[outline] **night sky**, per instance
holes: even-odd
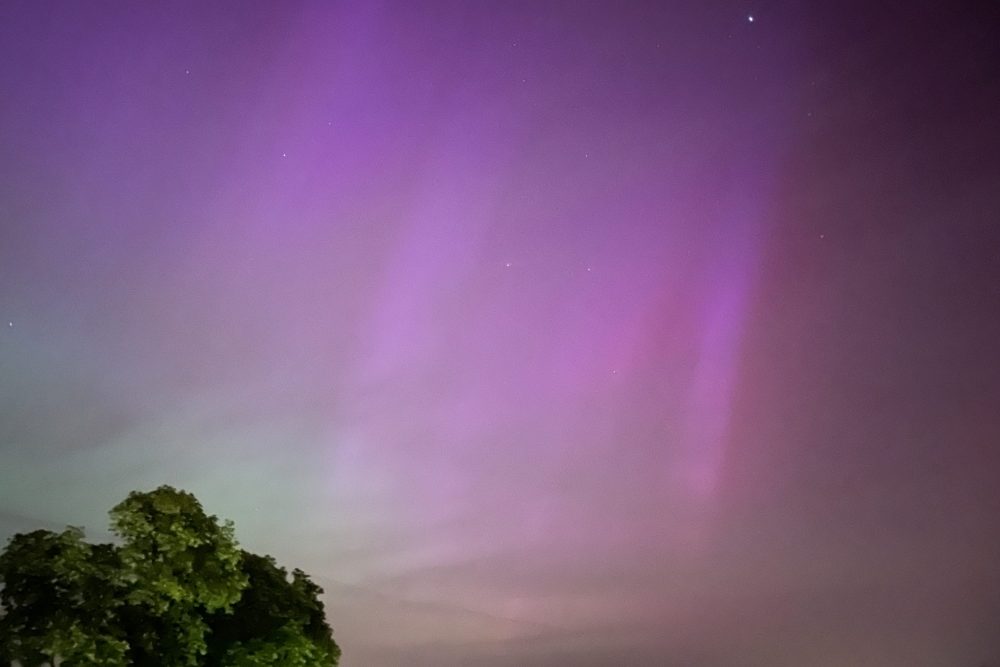
[[[234,520],[243,546],[309,572],[326,588],[329,615],[348,667],[432,666],[973,667],[1000,659],[1000,18],[996,3],[900,2],[47,2],[0,3],[0,539],[20,530],[84,524],[93,539],[108,539],[106,511],[131,490],[169,484],[195,492],[209,511]]]

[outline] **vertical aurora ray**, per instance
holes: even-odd
[[[732,409],[733,394],[737,386],[743,333],[759,270],[760,254],[758,239],[767,234],[766,224],[760,211],[767,198],[767,179],[756,177],[750,193],[745,191],[732,197],[733,205],[726,235],[712,252],[711,287],[701,316],[696,366],[690,384],[685,413],[684,439],[689,469],[685,474],[694,494],[709,502],[718,482],[728,442],[728,430]]]

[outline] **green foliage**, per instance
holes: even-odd
[[[18,658],[26,665],[41,664],[54,655],[62,656],[65,665],[123,665],[127,647],[115,623],[116,610],[120,605],[115,595],[121,582],[114,552],[106,546],[93,546],[83,541],[83,531],[77,528],[69,528],[60,534],[42,530],[14,536],[0,557],[0,580],[3,584],[0,601],[6,613],[0,621],[0,652]]]
[[[341,649],[332,641],[331,630],[325,619],[323,603],[318,599],[323,591],[300,570],[294,570],[291,576],[269,556],[260,556],[242,551],[241,565],[249,583],[231,614],[216,614],[211,621],[212,631],[209,665],[306,664],[318,667],[337,664]],[[283,657],[275,664],[258,662],[275,650]]]
[[[229,609],[239,598],[247,580],[239,566],[239,550],[232,525],[207,514],[192,494],[164,486],[147,493],[133,492],[110,512],[112,529],[123,541],[119,552],[126,580],[126,599],[131,607],[125,621],[132,639],[134,664],[194,667],[201,664],[207,651],[206,637],[210,631],[204,617],[207,612]]]
[[[172,606],[200,606],[209,611],[228,608],[238,600],[247,580],[239,567],[239,552],[231,522],[220,524],[216,517],[206,515],[198,500],[191,494],[164,486],[148,493],[133,492],[111,511],[112,529],[125,541],[120,551],[123,564],[138,584],[130,592],[130,600],[137,604],[147,605],[162,613]]]
[[[256,638],[236,645],[227,650],[221,662],[222,667],[261,667],[273,665],[280,665],[290,667],[319,667],[336,664],[339,657],[339,649],[334,653],[307,637],[302,627],[294,623],[288,623],[264,638]]]
[[[232,524],[207,515],[194,495],[165,486],[148,493],[134,492],[111,511],[112,528],[122,541],[121,546],[85,543],[82,529],[70,528],[60,534],[41,530],[13,536],[0,556],[0,665],[17,659],[26,667],[51,664],[56,656],[63,667],[228,667],[265,665],[335,667],[341,657],[319,599],[322,590],[298,569],[290,575],[271,558],[239,550]]]

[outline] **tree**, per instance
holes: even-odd
[[[112,529],[122,542],[118,545],[86,543],[81,529],[71,527],[62,533],[41,530],[13,536],[0,557],[0,606],[0,663],[19,660],[24,667],[38,667],[58,661],[63,666],[257,667],[265,665],[335,667],[341,656],[319,599],[323,591],[298,569],[289,574],[269,556],[260,556],[239,549],[232,524],[207,515],[194,495],[165,486],[150,492],[133,492],[110,512]]]
[[[27,667],[51,663],[59,655],[65,664],[123,664],[128,647],[116,621],[116,615],[121,604],[116,592],[121,590],[120,568],[116,553],[110,545],[91,545],[83,541],[83,531],[78,528],[69,528],[60,534],[42,530],[14,536],[0,557],[0,580],[3,584],[0,600],[5,614],[0,620],[0,654],[7,660],[18,659]]]
[[[273,664],[310,666],[336,663],[341,652],[332,638],[331,630],[325,619],[324,607],[319,599],[322,589],[313,583],[305,573],[296,569],[290,575],[269,556],[260,556],[243,551],[241,565],[249,583],[231,613],[218,613],[211,620],[212,631],[209,654],[209,665],[242,666]],[[282,658],[277,662],[262,661],[261,656],[277,654]]]

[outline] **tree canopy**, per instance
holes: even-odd
[[[232,524],[206,514],[198,500],[190,493],[163,486],[150,492],[134,492],[110,511],[111,527],[120,544],[92,544],[85,541],[82,529],[71,527],[60,533],[42,530],[14,535],[0,555],[0,665],[16,660],[25,667],[40,667],[44,665],[123,667],[255,667],[269,665],[313,667],[336,667],[341,656],[319,598],[323,590],[298,568],[289,573],[270,556],[261,556],[239,549]]]

